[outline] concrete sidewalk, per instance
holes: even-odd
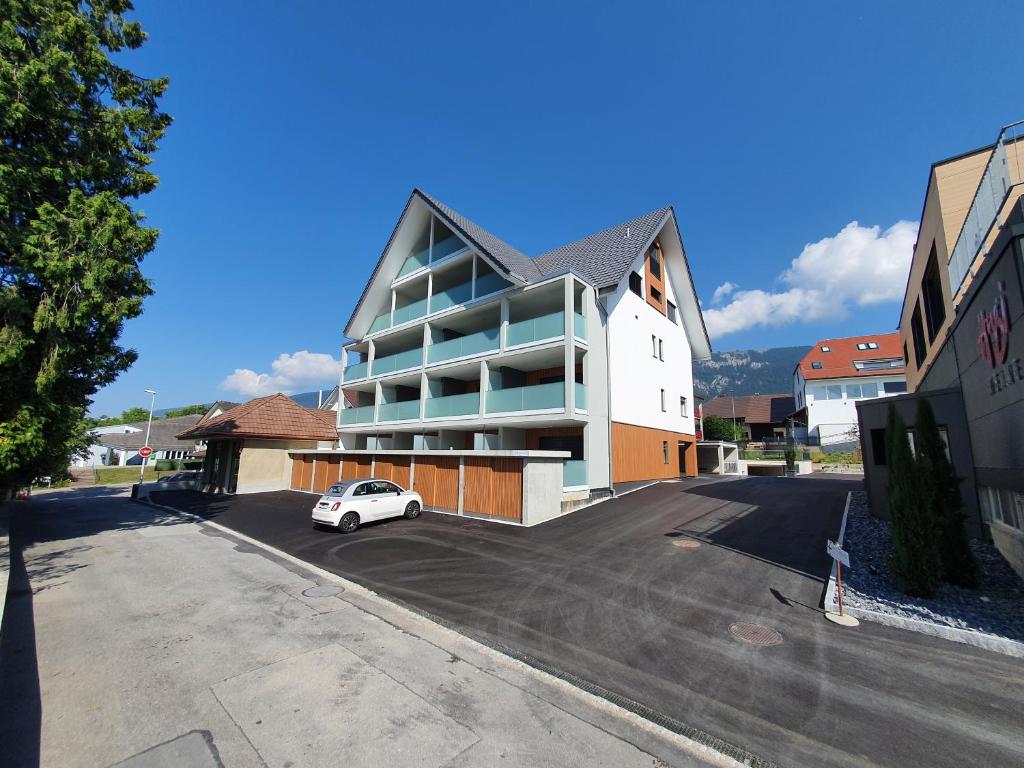
[[[379,766],[574,766],[737,765],[733,761],[403,609],[359,587],[260,548],[208,524],[199,524],[131,502],[121,490],[99,488],[40,497],[14,508],[10,593],[0,644],[0,764],[15,766],[311,766],[326,765]]]

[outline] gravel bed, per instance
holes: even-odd
[[[851,567],[843,571],[844,599],[848,606],[955,628],[970,630],[1018,641],[1024,641],[1024,582],[1012,569],[993,545],[971,540],[971,549],[979,568],[979,588],[968,589],[942,584],[932,599],[910,597],[901,593],[890,575],[888,561],[891,550],[890,522],[872,516],[865,492],[854,492],[851,499],[843,548],[850,553]]]

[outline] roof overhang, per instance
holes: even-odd
[[[669,211],[657,228],[655,236],[661,243],[664,251],[667,243],[669,251],[677,250],[682,259],[665,259],[681,305],[677,307],[691,348],[691,353],[694,360],[706,360],[711,358],[712,348],[700,305],[674,208],[670,206]],[[652,236],[651,242],[645,244],[644,251],[649,248],[654,239]]]

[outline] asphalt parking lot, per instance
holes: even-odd
[[[367,525],[349,536],[312,528],[309,515],[315,496],[287,492],[221,498],[179,491],[154,494],[156,502],[187,509],[456,625],[470,635],[513,651],[704,731],[781,765],[859,766],[870,765],[1024,765],[1019,716],[1024,677],[1018,661],[967,646],[867,623],[851,631],[824,621],[819,608],[829,564],[824,540],[837,534],[847,491],[859,487],[856,481],[826,478],[750,478],[736,481],[693,480],[659,484],[530,529],[434,514]],[[734,635],[739,623],[761,624],[782,636],[774,645],[754,645]]]

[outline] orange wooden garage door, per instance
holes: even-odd
[[[522,463],[521,459],[499,458],[466,457],[464,461],[464,475],[463,508],[466,513],[482,514],[522,522]]]
[[[290,486],[291,489],[300,489],[301,477],[303,468],[304,458],[305,457],[301,456],[293,456],[292,460]]]
[[[404,488],[408,488],[409,484],[411,461],[409,456],[400,456],[378,455],[375,462],[374,473],[375,477],[389,480]]]
[[[417,457],[414,478],[414,490],[421,495],[426,507],[451,511],[458,511],[458,501],[459,461],[457,457],[433,458],[421,458]]]
[[[315,460],[315,464],[313,476],[313,490],[321,492],[325,492],[329,488],[331,484],[337,481],[339,472],[339,464],[340,458],[333,456],[318,456]]]
[[[313,458],[307,454],[302,457],[302,466],[299,481],[297,488],[301,490],[310,490],[312,484],[313,466]]]
[[[350,457],[344,457],[341,477],[345,480],[349,480],[359,478],[366,478],[370,476],[372,456],[368,455],[358,455]]]

